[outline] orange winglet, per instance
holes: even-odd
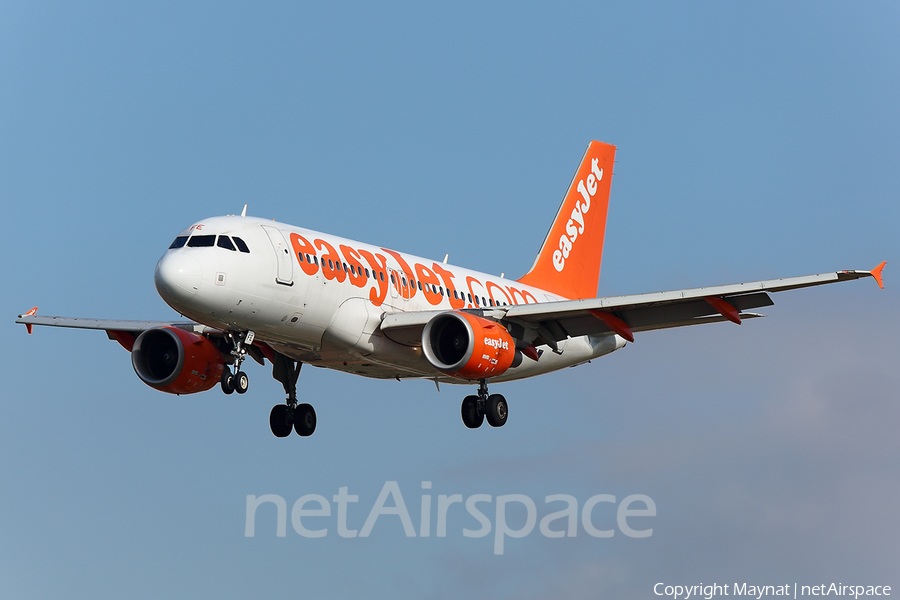
[[[886,264],[886,261],[882,261],[877,267],[869,272],[875,279],[881,289],[883,289],[882,272],[883,269]]]
[[[725,300],[721,298],[713,296],[708,296],[703,298],[724,317],[730,321],[740,325],[741,321],[738,310],[735,307]]]
[[[623,321],[621,319],[610,313],[599,310],[590,310],[589,312],[595,317],[602,321],[614,332],[623,338],[630,342],[634,343],[634,336],[629,326]]]
[[[39,308],[35,306],[30,310],[22,316],[34,316]],[[29,335],[33,333],[33,324],[25,324],[27,332]]]

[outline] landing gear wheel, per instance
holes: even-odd
[[[489,424],[494,427],[501,427],[506,423],[508,416],[508,406],[504,396],[497,394],[493,394],[488,397],[485,408],[486,416]]]
[[[246,393],[249,387],[249,379],[247,375],[243,371],[239,371],[235,373],[232,379],[232,384],[234,389],[238,394],[242,394]]]
[[[479,410],[478,401],[478,396],[471,395],[465,397],[462,403],[461,412],[462,419],[466,427],[473,429],[480,427],[482,425],[484,418],[484,413]]]
[[[276,437],[283,438],[289,436],[293,428],[292,421],[292,415],[288,405],[280,404],[273,407],[270,413],[270,428],[272,432]]]
[[[306,403],[298,405],[294,410],[293,421],[293,427],[297,434],[303,437],[311,436],[314,432],[316,427],[316,414],[314,408],[309,404]]]
[[[235,391],[234,382],[234,378],[230,370],[231,369],[226,368],[223,372],[220,382],[222,391],[226,394],[231,394]]]

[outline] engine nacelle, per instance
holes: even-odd
[[[423,329],[422,344],[424,354],[432,366],[446,374],[468,380],[477,380],[502,374],[512,366],[521,361],[521,354],[517,352],[513,338],[503,326],[496,322],[466,313],[454,311],[440,314],[431,319]]]
[[[159,327],[144,331],[135,341],[132,350],[132,362],[135,372],[142,381],[151,387],[160,391],[177,394],[189,394],[208,390],[218,384],[224,369],[224,360],[222,354],[211,341],[202,336],[173,327]]]

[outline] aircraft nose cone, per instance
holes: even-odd
[[[157,264],[154,279],[156,288],[161,297],[170,305],[174,305],[191,300],[199,289],[201,278],[201,263],[193,257],[183,252],[169,252],[164,255]]]

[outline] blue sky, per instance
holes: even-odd
[[[896,438],[900,325],[893,268],[897,267],[900,10],[894,3],[698,3],[428,4],[48,3],[0,5],[0,196],[3,200],[3,390],[0,405],[0,596],[19,598],[136,598],[271,595],[327,597],[646,598],[656,582],[898,585],[900,448]],[[160,395],[136,379],[127,352],[98,332],[40,330],[30,337],[12,320],[36,304],[44,315],[161,319],[174,317],[153,288],[152,269],[174,235],[196,220],[249,207],[249,213],[435,258],[493,273],[522,274],[529,268],[586,144],[593,138],[618,145],[599,294],[620,294],[871,267],[887,259],[884,292],[869,280],[777,295],[764,320],[644,334],[624,350],[579,368],[501,387],[512,408],[506,428],[466,431],[458,415],[464,387],[373,381],[306,367],[299,392],[316,406],[320,424],[313,438],[274,439],[266,415],[283,394],[267,369],[251,365],[248,395]],[[244,537],[246,496],[277,493],[290,505],[306,493],[332,497],[344,485],[361,499],[348,519],[359,530],[386,481],[397,481],[416,526],[423,481],[432,481],[431,495],[528,495],[546,515],[545,497],[646,494],[658,508],[650,538],[548,538],[535,531],[493,555],[494,537],[464,538],[478,523],[463,511],[449,513],[447,538],[405,538],[398,517],[382,516],[369,538],[341,539],[331,517],[325,538],[276,537],[274,512],[259,511],[256,537]],[[526,512],[510,509],[509,522],[520,527]],[[606,508],[596,519],[612,525],[615,514]]]

